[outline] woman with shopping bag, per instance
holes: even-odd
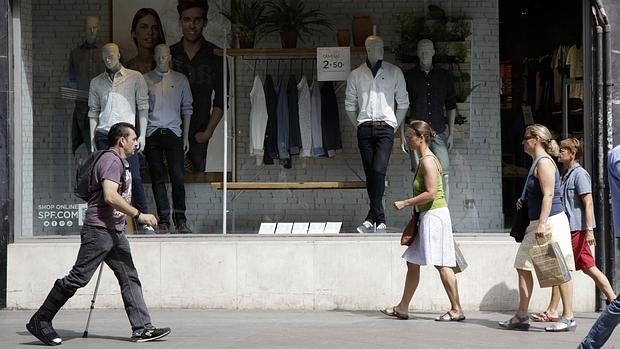
[[[591,182],[590,174],[579,164],[578,160],[582,153],[582,144],[577,138],[568,138],[560,141],[560,153],[558,159],[562,165],[561,188],[564,209],[569,219],[573,252],[575,261],[576,270],[581,270],[593,280],[598,288],[606,295],[607,303],[616,298],[615,294],[606,276],[597,268],[591,249],[596,243],[593,230],[596,226],[594,216]],[[557,310],[560,299],[558,287],[553,287],[552,295],[547,309],[541,313],[530,315],[534,321],[545,322],[552,322],[558,320]]]
[[[420,265],[433,265],[438,271],[443,285],[451,304],[451,309],[435,319],[435,321],[461,321],[465,319],[460,303],[456,277],[453,269],[456,265],[455,248],[450,215],[444,195],[442,180],[442,168],[440,162],[429,148],[430,142],[436,135],[428,123],[420,120],[414,120],[408,124],[407,130],[405,135],[410,149],[416,151],[420,158],[419,164],[413,181],[413,197],[405,200],[394,202],[394,207],[398,210],[413,206],[419,214],[419,221],[416,235],[402,257],[407,263],[407,271],[403,293],[400,302],[396,305],[380,310],[383,314],[401,319],[408,319],[408,313],[409,305],[419,283],[420,275]]]
[[[551,156],[557,157],[559,153],[559,146],[545,126],[538,124],[527,126],[522,143],[525,152],[533,158],[532,175],[527,178],[527,206],[530,223],[526,230],[525,236],[517,252],[514,265],[518,273],[519,295],[519,305],[515,315],[508,320],[499,322],[499,326],[506,329],[519,330],[528,330],[530,326],[529,322],[528,309],[533,287],[532,269],[534,269],[530,255],[530,250],[540,244],[542,240],[552,244],[557,243],[569,271],[575,270],[569,223],[561,202],[560,177],[559,172]],[[573,284],[570,279],[558,286],[563,306],[563,311],[560,319],[544,329],[551,332],[575,331],[576,325],[572,308]],[[522,205],[521,198],[517,202],[517,209]]]

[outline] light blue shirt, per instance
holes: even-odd
[[[142,110],[148,110],[148,89],[144,78],[140,72],[121,67],[119,71],[114,74],[113,81],[108,74],[104,72],[92,79],[89,89],[89,97],[88,101],[89,109],[89,118],[93,118],[98,119],[97,130],[101,130],[107,133],[114,124],[121,122],[125,122],[136,125],[136,112]]]
[[[612,149],[608,154],[608,178],[610,190],[612,206],[612,218],[615,237],[620,239],[620,145]]]
[[[566,170],[561,177],[561,185],[562,201],[564,210],[568,217],[571,232],[578,231],[584,231],[588,228],[585,221],[586,213],[582,198],[583,195],[592,193],[591,184],[591,179],[589,173],[582,167],[578,163],[576,165]],[[592,229],[596,226],[592,221]]]
[[[148,88],[149,112],[146,136],[151,136],[157,129],[162,128],[169,129],[180,138],[182,134],[182,125],[183,117],[190,117],[193,112],[192,106],[193,100],[189,83],[185,75],[175,71],[170,70],[166,73],[162,73],[156,70],[152,70],[144,75]]]

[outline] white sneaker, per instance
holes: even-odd
[[[377,225],[375,230],[376,232],[380,232],[382,233],[386,231],[387,227],[385,223],[381,223]]]
[[[155,234],[155,230],[152,226],[148,225],[144,225],[143,228],[144,233],[147,234]]]
[[[364,234],[362,233],[367,233],[372,232],[373,228],[374,228],[374,224],[368,221],[364,221],[357,229],[358,232]]]

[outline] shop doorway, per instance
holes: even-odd
[[[583,139],[584,129],[591,114],[587,109],[590,103],[583,103],[589,97],[584,85],[583,42],[583,4],[579,1],[550,0],[546,1],[524,0],[499,0],[500,34],[501,115],[502,176],[504,224],[510,228],[514,214],[514,203],[521,193],[522,185],[532,160],[523,151],[521,143],[526,124],[539,123],[547,126],[558,140],[567,135]]]

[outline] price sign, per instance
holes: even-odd
[[[318,81],[342,81],[347,80],[351,70],[350,51],[350,47],[319,47],[317,50],[317,77]]]

